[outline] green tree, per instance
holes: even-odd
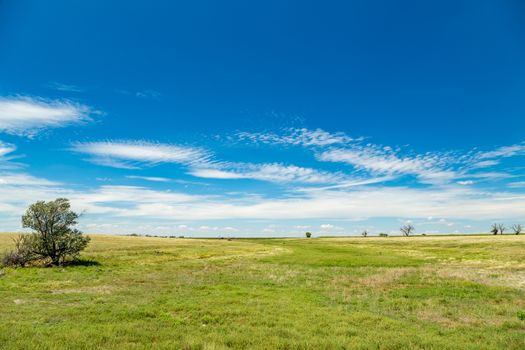
[[[305,234],[306,238],[310,238],[312,234],[310,232],[306,232]]]
[[[34,230],[30,243],[33,253],[40,259],[50,261],[52,265],[59,265],[64,263],[66,259],[76,259],[81,251],[86,248],[90,238],[83,235],[81,231],[73,228],[77,223],[79,215],[71,210],[69,200],[64,198],[59,198],[53,201],[39,201],[29,206],[26,212],[22,217],[22,224],[24,228],[30,228]]]

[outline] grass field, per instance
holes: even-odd
[[[492,236],[282,239],[224,240],[174,239],[93,235],[91,244],[83,256],[95,262],[61,268],[0,269],[0,349],[230,349],[525,349],[525,236]],[[12,236],[0,233],[0,252],[9,247]]]

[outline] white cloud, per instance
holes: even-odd
[[[35,177],[31,175],[23,173],[0,173],[0,186],[5,185],[18,185],[41,186],[48,186],[57,185],[58,183],[44,179]]]
[[[0,160],[8,160],[8,157],[5,157],[9,154],[12,153],[16,150],[16,146],[11,144],[0,141]]]
[[[72,92],[80,92],[84,91],[79,87],[71,84],[66,84],[58,82],[52,82],[48,84],[48,87],[59,91]]]
[[[321,129],[310,130],[305,128],[292,128],[286,129],[280,134],[270,132],[266,133],[255,133],[243,132],[236,134],[240,140],[245,140],[256,143],[271,144],[283,144],[307,146],[326,146],[338,144],[345,144],[354,141],[354,139],[341,132],[330,133]]]
[[[337,226],[330,224],[321,224],[320,227],[321,229],[326,230],[342,230],[343,228],[339,226]]]
[[[488,179],[493,180],[509,178],[515,177],[513,175],[502,172],[484,172],[482,173],[475,173],[469,174],[469,177],[477,178],[482,179]]]
[[[157,182],[170,182],[171,180],[172,179],[161,177],[157,177],[139,176],[130,175],[125,177],[132,179],[136,179],[148,181]]]
[[[515,181],[517,182],[512,182],[508,184],[508,187],[515,188],[520,188],[525,187],[525,181]]]
[[[458,181],[457,183],[461,185],[470,185],[474,184],[474,181],[470,180],[466,180],[462,181]]]
[[[158,91],[151,89],[147,89],[139,91],[134,91],[124,90],[118,89],[120,90],[116,90],[116,92],[126,95],[128,95],[140,98],[151,99],[158,100],[164,95]]]
[[[486,161],[482,161],[478,162],[473,165],[474,168],[478,168],[489,167],[494,166],[499,164],[499,161],[492,160],[488,160]]]
[[[371,144],[365,145],[356,145],[351,148],[341,148],[331,149],[317,154],[317,159],[321,161],[339,162],[346,163],[353,166],[357,170],[364,170],[377,175],[402,175],[407,174],[419,176],[421,182],[430,183],[445,183],[455,178],[457,174],[446,166],[453,160],[451,156],[447,155],[432,154],[428,153],[423,155],[409,156],[401,157],[395,150]]]
[[[13,160],[21,157],[21,156],[13,154],[17,149],[15,145],[7,143],[0,141],[0,170],[15,170],[24,167],[24,165],[20,163],[14,162]]]
[[[152,166],[163,163],[175,163],[187,165],[192,165],[207,161],[210,157],[210,153],[200,148],[143,141],[125,141],[78,142],[73,144],[71,149],[72,151],[92,156],[89,160],[96,164],[113,167],[135,169],[144,166]]]
[[[300,167],[292,165],[285,165],[277,163],[267,164],[237,163],[216,163],[213,168],[197,168],[191,169],[189,173],[194,176],[204,178],[227,179],[252,179],[273,182],[288,183],[286,182],[307,183],[336,183],[346,178],[340,173],[332,173],[309,168]]]
[[[514,145],[501,147],[493,151],[485,152],[480,153],[480,158],[483,159],[504,157],[502,158],[509,157],[519,155],[525,155],[525,144],[516,144]]]
[[[66,100],[47,100],[29,97],[23,97],[5,98],[0,98],[0,132],[5,132],[11,134],[30,137],[34,136],[42,130],[50,128],[57,128],[86,122],[91,120],[90,114],[95,113],[87,106]]]
[[[456,221],[465,219],[482,221],[508,218],[514,220],[522,218],[525,205],[525,195],[508,192],[492,193],[485,191],[478,191],[468,186],[448,186],[436,188],[408,188],[399,186],[353,187],[348,190],[323,190],[297,193],[285,198],[265,198],[239,193],[234,197],[222,195],[205,196],[133,186],[103,186],[86,190],[64,189],[64,185],[20,174],[16,176],[8,176],[0,186],[2,197],[0,201],[0,213],[16,221],[30,203],[36,200],[50,200],[60,197],[69,197],[75,210],[86,212],[82,223],[104,223],[119,224],[123,221],[128,221],[128,228],[132,229],[140,222],[155,222],[152,228],[175,221],[186,221],[233,220],[240,225],[244,225],[243,220],[297,220],[299,225],[302,220],[324,220],[323,230],[335,230],[325,220],[342,219],[348,220],[374,218],[410,218],[426,220],[430,217],[445,218]],[[217,232],[228,231],[224,225],[209,225],[202,222],[201,226],[218,227]],[[274,227],[266,226],[275,231]]]
[[[356,173],[366,173],[373,176],[387,176],[394,178],[403,175],[415,176],[419,182],[432,185],[445,185],[469,175],[477,168],[485,168],[495,166],[500,163],[500,158],[525,155],[525,144],[519,144],[501,147],[493,151],[441,152],[430,152],[419,154],[396,147],[384,146],[370,143],[363,144],[363,138],[352,138],[341,132],[331,133],[321,129],[311,130],[303,128],[301,129],[285,129],[277,133],[272,132],[250,133],[246,132],[238,133],[237,137],[241,140],[264,144],[279,145],[298,145],[315,151],[317,160],[321,161],[345,163],[351,165]],[[488,172],[483,175],[479,173],[473,175],[480,178],[495,178],[496,172]]]

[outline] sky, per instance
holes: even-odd
[[[0,0],[0,231],[22,231],[20,217],[31,202],[66,197],[82,215],[78,226],[87,233],[145,234],[224,237],[304,236],[307,230],[315,235],[358,235],[362,232],[397,234],[401,225],[413,223],[417,234],[489,232],[492,222],[525,223],[525,3],[520,0],[468,0],[250,1],[60,1]]]

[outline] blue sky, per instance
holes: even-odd
[[[525,3],[516,0],[440,1],[205,1],[178,2],[88,1],[1,1],[0,7],[0,230],[20,230],[20,216],[31,201],[69,197],[75,209],[84,212],[80,227],[87,232],[171,234],[194,236],[294,236],[310,231],[317,235],[358,234],[363,231],[397,233],[399,226],[410,220],[418,233],[486,232],[493,221],[525,224]]]

